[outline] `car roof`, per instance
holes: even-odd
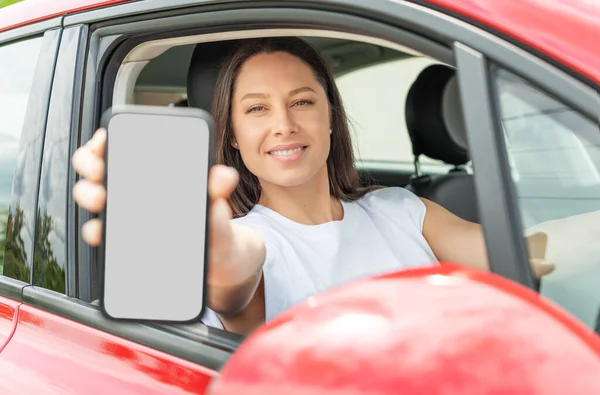
[[[501,33],[505,37],[525,44],[546,57],[564,64],[596,83],[600,85],[600,54],[598,43],[600,36],[600,0],[521,0],[517,1],[497,0],[424,0],[429,4],[454,14],[458,17],[476,23],[479,27]]]
[[[523,0],[517,1],[495,0],[425,0],[418,3],[448,12],[488,30],[495,31],[512,40],[526,45],[549,59],[563,63],[591,81],[600,84],[600,53],[597,42],[600,37],[600,2],[595,0]],[[62,15],[75,13],[132,1],[125,0],[26,0],[0,10],[0,32],[16,27]]]
[[[1,9],[0,10],[0,32],[14,28],[68,14],[72,14],[93,9],[101,8],[121,3],[131,2],[136,0],[25,0]]]

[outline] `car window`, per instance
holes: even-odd
[[[532,85],[503,69],[498,69],[493,72],[502,126],[505,136],[513,180],[515,184],[522,223],[527,233],[544,232],[547,237],[546,258],[557,265],[555,272],[543,278],[541,285],[542,294],[561,305],[592,328],[596,326],[600,305],[600,202],[600,129],[598,123],[591,120]]]
[[[15,170],[20,139],[25,118],[25,113],[30,92],[38,56],[41,48],[42,38],[38,37],[15,43],[0,46],[0,64],[2,68],[0,75],[0,273],[13,277],[10,273],[4,273],[4,262],[12,257],[5,256],[6,238],[8,226],[16,234],[20,234],[20,229],[16,229],[23,224],[22,212],[17,211],[13,217],[9,218],[9,210],[13,178]],[[18,243],[18,239],[13,240]]]
[[[407,129],[405,118],[405,104],[409,89],[422,70],[428,66],[439,62],[423,57],[410,57],[371,66],[337,77],[336,82],[346,109],[356,153],[356,159],[364,161],[378,161],[412,163],[414,159],[411,142]],[[423,163],[443,163],[421,155],[420,160]]]

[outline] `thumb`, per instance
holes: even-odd
[[[211,244],[213,244],[219,240],[226,239],[230,236],[231,230],[230,221],[232,218],[232,211],[226,199],[222,198],[219,198],[212,202],[210,209],[210,230]]]

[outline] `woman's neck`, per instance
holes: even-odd
[[[341,220],[344,214],[341,202],[336,198],[330,195],[328,174],[326,165],[307,183],[302,185],[290,187],[284,187],[268,183],[261,183],[262,193],[258,203],[293,221],[308,225],[316,225],[328,222]]]

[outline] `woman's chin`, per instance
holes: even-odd
[[[297,168],[293,172],[291,171],[289,172],[283,171],[271,177],[264,178],[263,181],[265,181],[269,184],[280,187],[284,187],[288,188],[297,187],[308,184],[314,179],[314,175],[307,172],[299,172]]]
[[[317,166],[305,164],[286,169],[269,167],[267,171],[258,176],[261,184],[269,184],[274,186],[291,188],[311,184],[323,182],[328,183],[326,157],[321,166]]]

